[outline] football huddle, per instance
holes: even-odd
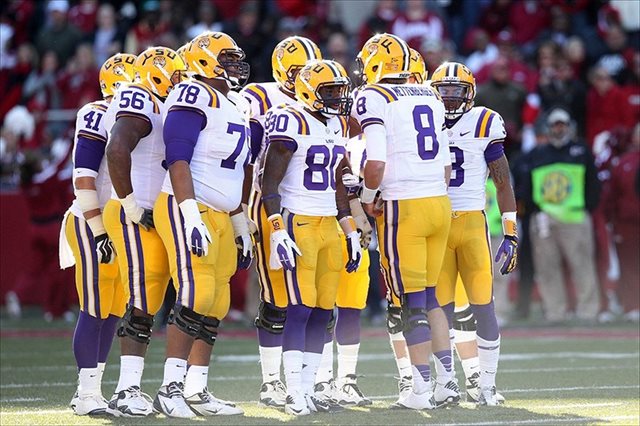
[[[474,104],[476,86],[473,74],[463,63],[443,62],[427,80],[425,60],[401,38],[384,32],[368,39],[356,58],[359,82],[352,82],[341,63],[323,58],[318,46],[306,37],[294,36],[281,40],[272,53],[273,82],[246,84],[250,71],[244,52],[230,36],[221,32],[204,32],[177,50],[152,46],[138,55],[115,54],[102,65],[99,76],[103,98],[78,110],[73,153],[74,202],[63,219],[60,254],[62,267],[73,266],[81,310],[72,343],[78,370],[78,386],[70,405],[75,414],[141,417],[157,414],[179,418],[244,414],[238,405],[208,391],[209,367],[219,328],[230,307],[230,280],[237,270],[256,267],[261,299],[255,320],[263,382],[255,385],[257,403],[296,416],[334,412],[373,404],[358,386],[356,374],[360,343],[360,314],[365,307],[369,283],[369,250],[378,249],[387,295],[387,331],[398,371],[398,397],[392,409],[428,410],[456,406],[463,400],[482,406],[499,406],[505,400],[495,387],[501,341],[492,295],[493,263],[498,262],[501,275],[513,271],[517,263],[516,205],[503,144],[507,131],[497,112]],[[159,389],[142,389],[142,378],[148,344],[168,286],[175,287],[176,301],[168,320],[163,378]],[[485,212],[487,176],[495,185],[505,238],[492,255]],[[115,334],[120,346],[120,372],[116,387],[103,398],[102,377]],[[454,352],[461,361],[466,383],[459,387],[455,374]],[[337,342],[337,370],[334,375],[333,340]]]

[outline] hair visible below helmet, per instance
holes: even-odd
[[[245,55],[244,51],[237,45],[233,38],[226,34],[221,32],[212,32],[208,31],[194,38],[190,43],[185,52],[185,57],[190,73],[204,77],[213,79],[218,78],[224,79],[229,83],[232,88],[243,86],[248,78],[250,71],[250,67],[248,63],[244,61]]]
[[[117,90],[121,83],[126,82],[130,83],[134,81],[135,73],[134,68],[134,64],[136,60],[136,56],[131,54],[126,54],[118,53],[107,59],[101,67],[99,73],[99,79],[100,87],[103,98],[114,96],[116,90]]]
[[[295,82],[297,73],[302,69],[309,60],[321,60],[322,56],[318,46],[312,41],[305,37],[299,36],[291,36],[278,43],[272,54],[272,70],[274,80],[279,84],[281,88],[290,93],[295,93]]]
[[[328,60],[318,60],[308,62],[300,71],[296,77],[295,86],[295,94],[298,101],[302,103],[310,109],[326,115],[342,115],[349,116],[353,99],[349,96],[351,83],[343,66],[334,61]],[[333,96],[323,95],[322,92],[326,92],[333,89],[338,90],[338,96]]]
[[[453,119],[458,117],[467,112],[473,107],[476,91],[475,79],[470,69],[463,64],[455,62],[445,62],[436,69],[431,77],[431,86],[435,88],[439,93],[445,106],[446,114],[446,118]],[[459,87],[458,93],[453,94],[449,93]]]
[[[422,56],[416,49],[410,48],[410,64],[409,68],[410,74],[410,79],[413,79],[415,84],[423,84],[427,79],[427,74],[426,65],[424,60]]]
[[[406,42],[393,34],[384,33],[375,35],[368,40],[362,48],[358,56],[358,63],[361,69],[360,72],[362,80],[364,84],[374,84],[379,82],[384,79],[407,79],[410,75],[410,49]]]
[[[180,82],[182,77],[180,74],[186,71],[186,65],[180,56],[174,50],[164,47],[150,47],[138,55],[134,65],[134,69],[136,73],[136,77],[142,85],[148,88],[158,96],[162,98],[166,97],[174,86]]]

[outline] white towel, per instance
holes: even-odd
[[[59,236],[59,263],[61,269],[65,269],[75,265],[76,261],[74,257],[73,252],[66,237],[66,231],[65,233],[67,219],[70,214],[70,210],[67,210],[63,218],[62,224]]]

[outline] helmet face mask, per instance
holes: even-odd
[[[225,71],[227,76],[236,87],[243,87],[248,79],[250,74],[250,64],[244,60],[245,56],[244,52],[239,48],[237,49],[222,49],[218,55],[218,61],[220,65]]]
[[[295,86],[295,92],[297,100],[305,105],[309,110],[317,112],[326,117],[337,115],[348,116],[351,110],[352,100],[350,96],[351,83],[344,68],[338,63],[330,60],[321,60],[317,61],[309,61],[300,71],[297,76]]]
[[[460,84],[440,84],[436,86],[439,93],[445,106],[446,113],[450,115],[456,115],[467,99],[468,87]]]
[[[249,64],[242,60],[246,57],[244,52],[229,35],[219,32],[205,32],[192,40],[185,52],[185,58],[191,74],[211,79],[224,79],[231,88],[235,88],[242,87],[246,82],[249,76],[250,70]]]
[[[320,102],[322,106],[318,110],[322,113],[328,115],[339,115],[346,116],[350,115],[353,100],[349,97],[350,85],[347,81],[346,83],[321,83],[316,90],[319,104]]]
[[[475,80],[472,73],[465,65],[454,62],[445,62],[436,69],[431,78],[431,86],[438,92],[442,99],[445,106],[445,117],[448,119],[456,119],[473,108],[475,96]]]

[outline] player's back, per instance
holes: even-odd
[[[249,148],[248,143],[249,129],[248,116],[243,116],[237,107],[224,95],[202,82],[190,79],[182,82],[173,89],[166,100],[164,118],[172,111],[185,110],[195,110],[206,116],[205,127],[200,131],[190,164],[196,200],[216,210],[226,212],[232,211],[240,204],[242,192],[242,183],[244,175],[244,167],[249,161]],[[173,194],[170,176],[166,174],[162,188],[163,191]]]
[[[358,93],[353,111],[364,131],[369,125],[381,124],[385,127],[387,144],[385,173],[380,187],[383,199],[390,200],[411,199],[446,195],[445,166],[450,163],[447,136],[442,131],[444,123],[444,106],[433,90],[424,85],[406,84],[399,85],[391,84],[375,84],[367,86]]]
[[[149,122],[151,127],[150,133],[141,139],[131,154],[131,179],[134,195],[138,204],[144,208],[151,209],[160,191],[166,172],[164,165],[165,149],[163,140],[162,119],[162,102],[154,96],[152,92],[140,84],[131,84],[120,89],[115,95],[107,111],[105,118],[105,126],[111,138],[111,129],[119,117],[134,117]],[[111,196],[114,199],[119,199],[114,189]]]

